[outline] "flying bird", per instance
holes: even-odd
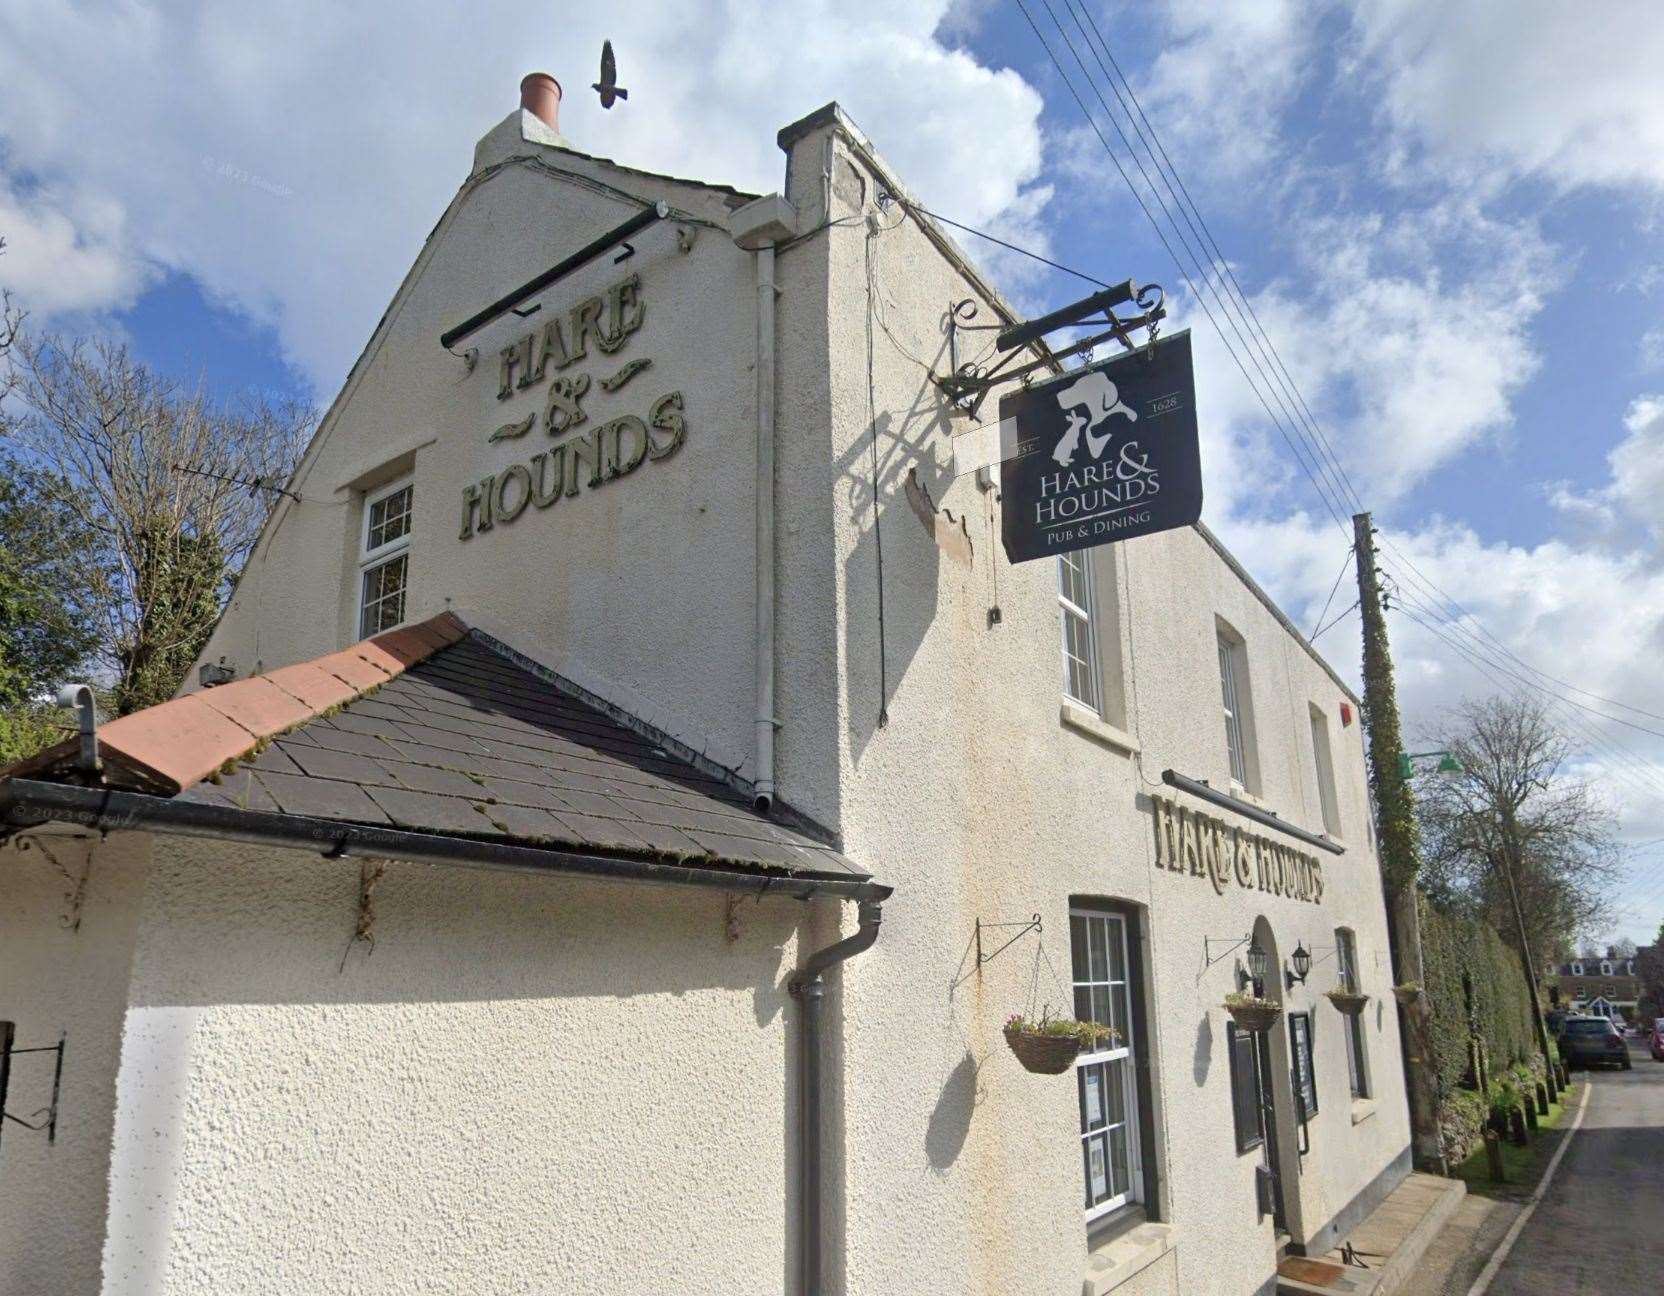
[[[615,57],[610,40],[604,40],[601,61],[600,81],[591,86],[599,94],[601,106],[609,110],[617,99],[628,99],[628,90],[618,87]]]

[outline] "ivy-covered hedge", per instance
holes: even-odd
[[[1485,1045],[1491,1076],[1497,1077],[1519,1062],[1538,1069],[1532,1009],[1516,952],[1495,930],[1483,922],[1442,912],[1422,902],[1423,969],[1432,1009],[1431,1032],[1436,1066],[1442,1093],[1449,1094],[1461,1086],[1473,1084],[1470,1068],[1468,1000],[1464,992],[1464,973],[1471,987],[1474,1024]]]

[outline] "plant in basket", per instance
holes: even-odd
[[[1039,1074],[1060,1074],[1069,1069],[1082,1049],[1092,1049],[1119,1037],[1118,1030],[1098,1023],[1050,1016],[1048,1009],[1037,1021],[1015,1013],[1006,1021],[1003,1031],[1008,1046],[1026,1070]]]
[[[1326,991],[1325,995],[1340,1012],[1349,1015],[1359,1014],[1369,1001],[1370,996],[1353,989],[1343,986]]]
[[[1243,1029],[1256,1032],[1268,1030],[1281,1015],[1282,1007],[1279,1003],[1245,992],[1234,992],[1226,995],[1223,1004],[1237,1025]]]
[[[1406,1008],[1412,1008],[1417,1006],[1422,1002],[1424,993],[1422,986],[1415,982],[1407,982],[1393,986],[1393,993],[1398,1002]]]

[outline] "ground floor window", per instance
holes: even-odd
[[[1143,1172],[1139,1122],[1140,1101],[1127,919],[1123,914],[1075,907],[1071,912],[1074,1009],[1077,1019],[1097,1022],[1116,1031],[1114,1038],[1076,1060],[1085,1217],[1090,1222],[1124,1205],[1143,1200]]]
[[[1366,1044],[1362,1011],[1344,1014],[1344,1029],[1351,1094],[1356,1099],[1368,1098],[1370,1090],[1368,1075]],[[1353,994],[1360,993],[1356,951],[1352,933],[1346,929],[1336,929],[1336,942],[1341,988]]]
[[[1308,1013],[1291,1013],[1288,1017],[1293,1082],[1300,1120],[1305,1123],[1318,1113],[1318,1100],[1313,1057],[1312,1016]]]

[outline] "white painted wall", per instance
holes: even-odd
[[[1177,1251],[1171,1280],[1182,1292],[1247,1291],[1271,1276],[1271,1224],[1256,1222],[1252,1155],[1235,1155],[1221,997],[1232,987],[1229,961],[1203,971],[1203,936],[1239,936],[1266,915],[1282,948],[1332,946],[1334,926],[1354,928],[1371,1005],[1368,1043],[1381,1100],[1353,1125],[1340,1016],[1317,992],[1335,983],[1332,957],[1290,999],[1291,1010],[1314,1005],[1320,1109],[1297,1192],[1308,1227],[1320,1227],[1408,1145],[1377,868],[1369,841],[1360,726],[1340,727],[1341,689],[1199,532],[1184,530],[1095,551],[1102,591],[1115,573],[1136,756],[1060,722],[1059,628],[1054,563],[1005,564],[988,495],[946,474],[949,421],[928,375],[946,370],[942,317],[951,302],[980,295],[893,205],[880,226],[841,225],[783,260],[823,258],[830,287],[828,444],[820,477],[785,481],[784,517],[823,517],[829,492],[836,553],[830,565],[840,665],[838,820],[848,850],[897,885],[879,946],[848,969],[843,1009],[844,1163],[849,1292],[1077,1290],[1085,1263],[1075,1085],[1021,1072],[998,1035],[1006,1015],[1027,1008],[1032,978],[1055,1003],[1066,998],[1068,897],[1084,893],[1134,902],[1147,913],[1165,1205]],[[1220,896],[1203,880],[1155,870],[1147,798],[1167,766],[1224,787],[1228,776],[1213,626],[1221,615],[1247,640],[1265,804],[1295,824],[1322,830],[1307,707],[1315,702],[1330,716],[1347,853],[1324,857],[1328,888],[1321,906],[1233,889]],[[970,570],[943,557],[909,510],[901,486],[910,467],[954,518],[966,518],[977,554]],[[1008,922],[1041,913],[1047,928],[956,988],[976,920]],[[811,620],[825,585],[787,582],[783,616]],[[782,697],[818,689],[819,662],[783,659]],[[814,734],[787,721],[784,796]],[[817,356],[796,352],[793,388],[815,391]],[[872,501],[874,410],[883,583]],[[866,355],[869,290],[875,303],[870,375]],[[797,144],[804,158],[821,157],[821,137]],[[998,320],[984,296],[977,323]],[[990,629],[986,610],[997,601],[1003,619]]]
[[[840,220],[779,256],[780,796],[841,832],[846,851],[896,886],[878,946],[848,967],[831,999],[829,1219],[835,1290],[854,1296],[1078,1291],[1088,1270],[1073,1080],[1022,1073],[998,1036],[1007,1014],[1067,994],[1069,897],[1092,894],[1144,907],[1162,1213],[1172,1248],[1122,1291],[1245,1292],[1270,1277],[1273,1239],[1254,1211],[1253,1157],[1234,1154],[1222,1009],[1231,963],[1203,968],[1203,937],[1243,935],[1263,915],[1284,953],[1357,932],[1378,1103],[1353,1112],[1339,1016],[1317,993],[1335,982],[1332,957],[1289,1002],[1314,1006],[1321,1109],[1297,1187],[1300,1219],[1315,1230],[1387,1168],[1408,1143],[1376,863],[1368,840],[1360,729],[1339,724],[1342,690],[1199,531],[1182,530],[1095,552],[1101,591],[1116,586],[1132,747],[1061,721],[1055,566],[1004,563],[990,497],[945,475],[951,420],[928,376],[946,368],[942,320],[950,302],[983,294],[893,204],[869,226],[879,180],[840,135],[825,187],[826,127],[793,146],[787,191],[809,228]],[[782,983],[804,945],[831,939],[836,916],[780,903],[743,907],[739,942],[725,941],[721,899],[398,865],[378,888],[377,952],[340,958],[353,924],[356,867],[278,852],[166,840],[142,906],[115,1120],[106,1291],[791,1291],[795,1059]],[[496,402],[493,353],[522,327],[504,320],[476,338],[487,360],[471,375],[436,343],[441,330],[623,218],[609,185],[719,220],[724,197],[551,149],[480,178],[441,222],[334,412],[207,651],[247,671],[322,654],[352,639],[359,487],[414,463],[413,617],[459,606],[511,629],[524,650],[735,767],[749,759],[752,715],[752,259],[708,227],[684,255],[667,230],[639,241],[645,327],[593,377],[641,355],[654,363],[615,403],[638,414],[661,391],[683,390],[690,431],[675,458],[460,543],[461,488],[527,452],[484,438],[543,394]],[[1246,639],[1265,804],[1296,825],[1321,826],[1307,707],[1329,714],[1346,854],[1326,857],[1323,905],[1240,891],[1153,869],[1148,797],[1166,766],[1223,784],[1227,771],[1213,630],[1222,616]],[[976,555],[968,570],[942,557],[901,494],[908,468],[968,527]],[[975,921],[1021,921],[1039,912],[1046,929],[963,981]],[[613,277],[606,267],[547,298],[549,311]]]
[[[4,903],[0,905],[0,1018],[15,1021],[19,1049],[66,1042],[56,1140],[8,1122],[0,1138],[0,1295],[97,1292],[106,1209],[112,1114],[129,968],[149,858],[149,838],[142,834],[114,834],[102,842],[51,830],[25,835],[40,845],[21,846],[17,838],[0,850]],[[15,1057],[6,1109],[30,1122],[50,1102],[53,1065],[51,1053]],[[54,856],[75,879],[87,878],[78,930],[67,926],[75,884],[53,865]]]
[[[788,1261],[787,1140],[792,1136],[784,979],[796,960],[797,902],[745,903],[729,941],[722,897],[396,863],[376,887],[375,950],[345,949],[355,924],[358,866],[306,854],[174,839],[161,842],[135,963],[111,1176],[113,1221],[104,1291],[233,1294],[350,1291],[364,1293],[637,1292],[658,1288],[707,1294],[782,1287]]]
[[[574,679],[604,681],[610,699],[654,711],[655,722],[731,766],[750,759],[751,718],[727,704],[751,689],[754,305],[753,260],[713,225],[725,222],[728,199],[720,192],[610,167],[566,150],[523,144],[517,156],[474,174],[440,221],[307,455],[294,486],[303,502],[279,506],[201,660],[227,659],[240,675],[312,658],[357,640],[357,550],[364,488],[413,469],[415,497],[408,620],[460,607],[518,628],[523,650],[543,655]],[[521,438],[488,443],[492,430],[544,408],[549,381],[498,401],[499,351],[629,273],[641,275],[644,324],[616,354],[591,353],[563,373],[588,377],[587,428],[626,413],[645,418],[657,397],[682,392],[688,431],[681,450],[610,483],[461,541],[462,490],[555,443],[540,426]],[[542,309],[524,320],[508,313],[457,345],[480,351],[474,371],[439,345],[440,334],[658,199],[681,215],[636,237],[636,255],[620,265],[604,255],[520,307]],[[652,366],[613,394],[599,385],[627,361],[646,358]],[[678,229],[693,234],[692,251],[680,251]]]

